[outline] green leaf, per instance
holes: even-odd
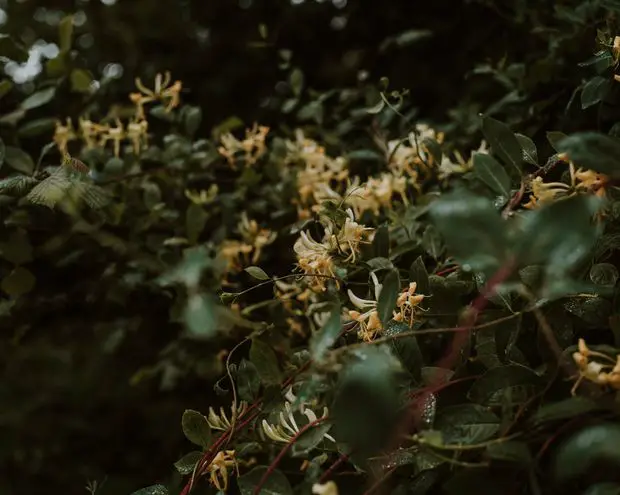
[[[257,398],[260,386],[260,378],[256,366],[251,362],[243,358],[238,367],[236,375],[236,382],[237,390],[240,399],[249,403],[250,402]]]
[[[59,23],[59,45],[61,52],[67,52],[71,49],[73,32],[73,27],[74,15],[68,15],[63,18]]]
[[[186,211],[186,235],[190,244],[196,244],[205,226],[209,216],[205,211],[203,206],[191,202]]]
[[[510,195],[510,187],[511,183],[510,178],[502,165],[489,154],[475,152],[473,155],[473,170],[477,177],[491,189],[495,193],[502,196],[507,199]]]
[[[598,410],[601,406],[594,400],[584,397],[575,396],[560,401],[547,404],[540,407],[533,416],[531,420],[534,425],[538,425],[545,422],[563,420],[585,416],[589,413]]]
[[[553,464],[553,476],[559,482],[564,482],[585,474],[599,462],[604,461],[610,466],[620,467],[620,429],[620,425],[612,423],[602,423],[600,424],[590,425],[573,434],[558,446],[555,452]]]
[[[306,457],[324,438],[325,434],[327,434],[331,428],[333,424],[324,421],[313,427],[312,427],[301,435],[299,437],[292,447],[292,453],[293,457]]]
[[[258,495],[293,495],[293,490],[287,478],[283,473],[276,469],[270,473],[269,477],[262,487]],[[259,483],[268,469],[268,466],[258,466],[236,479],[241,495],[254,495],[255,488]]]
[[[27,175],[31,175],[34,169],[34,163],[29,154],[19,148],[11,146],[6,146],[5,151],[5,160],[8,165],[14,169]]]
[[[184,256],[182,261],[173,269],[163,275],[159,279],[159,283],[164,286],[174,283],[182,283],[191,289],[197,289],[200,281],[203,270],[209,266],[212,261],[205,247],[203,246],[197,246],[184,251]]]
[[[170,495],[166,487],[162,485],[158,484],[159,485],[155,485],[141,489],[132,493],[131,495]]]
[[[334,425],[332,435],[356,451],[357,455],[362,458],[371,456],[383,448],[393,432],[393,426],[397,420],[400,400],[397,390],[398,377],[402,372],[402,365],[385,344],[378,346],[365,346],[352,351],[340,374],[330,415]]]
[[[620,178],[620,140],[606,135],[594,132],[583,132],[574,134],[563,139],[558,144],[558,151],[567,153],[568,157],[579,167],[596,171],[607,175],[613,178]]]
[[[9,195],[20,196],[20,197],[28,193],[33,187],[39,183],[39,181],[32,177],[24,175],[14,175],[1,180],[0,181],[0,194]]]
[[[582,109],[586,109],[600,102],[606,94],[610,86],[610,79],[599,76],[595,76],[586,83],[581,92],[581,105]]]
[[[45,89],[38,91],[32,94],[21,103],[21,108],[25,110],[30,110],[44,105],[51,101],[54,97],[56,92],[56,87],[50,87]]]
[[[425,295],[430,296],[431,294],[429,276],[423,260],[422,256],[418,256],[414,261],[410,267],[409,274],[410,282],[414,282],[417,284],[416,293]]]
[[[184,411],[181,422],[183,433],[188,440],[196,445],[206,448],[210,446],[212,433],[211,432],[211,428],[205,416],[197,411],[188,409]]]
[[[218,326],[216,310],[216,304],[212,297],[201,293],[197,293],[191,295],[188,299],[184,312],[184,320],[189,334],[194,337],[205,338],[210,338],[215,336]]]
[[[539,388],[542,384],[542,379],[532,370],[524,366],[514,364],[494,368],[487,371],[482,377],[475,381],[468,393],[468,398],[474,402],[485,405],[498,405],[503,403],[506,399],[506,394],[512,394],[511,403],[523,402],[521,391],[527,394],[533,389]]]
[[[56,119],[52,118],[43,118],[30,121],[23,125],[18,129],[18,136],[23,137],[31,137],[40,135],[46,133],[50,133],[54,129],[55,125]]]
[[[531,464],[532,458],[528,445],[524,442],[516,441],[505,441],[507,442],[496,443],[488,445],[486,450],[488,457],[494,460],[509,462],[527,466]]]
[[[202,121],[202,109],[197,106],[190,106],[185,109],[184,120],[185,127],[187,134],[191,137],[193,137],[199,128]]]
[[[10,296],[16,298],[28,293],[34,289],[36,282],[36,278],[30,271],[23,267],[17,266],[6,276],[2,280],[0,284],[0,289]]]
[[[391,320],[401,288],[400,287],[400,279],[398,270],[394,269],[389,271],[387,275],[382,282],[382,286],[377,305],[378,314],[381,322],[385,325]]]
[[[559,131],[547,131],[546,134],[547,140],[557,153],[562,152],[558,144],[568,136],[564,133]]]
[[[591,195],[576,195],[524,214],[521,226],[521,234],[515,244],[515,250],[522,265],[531,265],[542,264],[549,279],[554,278],[559,280],[588,254],[595,244],[600,232],[600,225],[592,221],[593,216],[601,206],[601,200]]]
[[[10,91],[13,87],[13,83],[7,79],[3,79],[1,80],[0,81],[0,98],[1,98],[10,92]]]
[[[277,385],[281,383],[283,375],[278,363],[277,357],[272,348],[260,340],[253,338],[249,355],[251,363],[253,363],[257,370],[262,382],[266,385]]]
[[[0,242],[0,255],[6,260],[16,265],[18,265],[30,262],[33,258],[33,250],[26,231],[20,229],[12,232],[6,242]]]
[[[342,330],[342,326],[340,314],[340,305],[334,305],[331,310],[329,316],[324,325],[320,330],[313,335],[310,341],[310,350],[312,359],[316,361],[321,361],[328,349],[332,347]]]
[[[460,444],[469,445],[479,443],[490,439],[499,431],[500,425],[500,419],[492,412],[486,408],[476,404],[460,404],[462,405],[449,406],[439,410],[435,419],[434,425],[434,429],[441,431],[444,444],[448,445],[455,444]]]
[[[402,338],[396,338],[390,342],[393,352],[401,361],[403,368],[407,369],[415,380],[421,380],[421,371],[424,364],[422,353],[415,335]],[[410,332],[412,329],[405,323],[392,320],[387,323],[383,336],[388,337],[392,337],[405,332]]]
[[[181,459],[180,459],[174,463],[174,466],[181,475],[185,475],[190,474],[194,471],[196,465],[203,455],[203,453],[199,451],[193,451],[183,456]]]
[[[489,143],[493,152],[497,154],[507,166],[511,166],[515,173],[514,175],[520,178],[522,174],[522,166],[523,158],[521,146],[515,135],[506,124],[487,116],[482,116],[482,131],[486,139]]]
[[[488,272],[494,272],[504,261],[509,250],[509,246],[505,224],[500,215],[490,201],[483,197],[474,195],[465,191],[456,191],[447,194],[432,203],[430,209],[431,218],[438,231],[443,237],[447,246],[449,254],[453,255],[462,266],[466,266],[473,271]]]
[[[592,485],[588,487],[588,489],[581,495],[620,495],[620,484],[611,482],[603,482]]]
[[[70,79],[71,87],[72,91],[82,93],[90,93],[91,89],[91,85],[93,81],[93,76],[89,71],[82,69],[73,69],[70,75]]]
[[[390,254],[390,239],[389,230],[387,225],[380,225],[376,230],[372,242],[373,251],[376,258],[377,257],[388,258]]]
[[[257,266],[250,266],[243,269],[251,276],[259,280],[265,281],[270,279],[269,275],[261,268]]]
[[[304,82],[304,77],[303,73],[299,68],[295,68],[291,73],[289,77],[289,84],[293,93],[296,97],[300,96],[303,88]]]
[[[538,160],[537,149],[535,143],[528,137],[522,134],[516,133],[515,135],[520,144],[522,148],[522,156],[524,161],[533,165],[538,165]]]
[[[620,275],[616,266],[610,263],[599,263],[592,266],[589,273],[590,280],[595,284],[603,286],[615,286],[618,279]]]

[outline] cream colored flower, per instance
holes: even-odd
[[[135,79],[135,84],[139,92],[131,93],[129,96],[130,100],[136,105],[136,120],[141,120],[145,119],[144,106],[147,102],[162,101],[166,106],[165,111],[169,112],[180,104],[180,93],[182,89],[182,82],[178,80],[171,85],[171,74],[167,70],[164,74],[158,73],[155,78],[155,86],[153,90],[146,88],[139,77]]]
[[[312,495],[339,495],[338,487],[334,481],[330,481],[322,485],[318,483],[313,484],[312,489]]]
[[[246,138],[240,141],[231,133],[224,133],[220,138],[221,146],[217,148],[219,153],[226,158],[231,168],[235,169],[239,154],[243,155],[244,165],[247,167],[255,164],[261,156],[265,153],[266,149],[265,141],[270,127],[263,126],[259,126],[255,123],[252,129],[246,129]]]
[[[357,296],[349,289],[347,293],[351,302],[360,311],[354,310],[349,310],[348,315],[351,320],[358,322],[360,326],[358,333],[359,338],[366,342],[370,342],[384,330],[378,314],[377,307],[378,302],[382,288],[375,273],[371,271],[371,277],[373,282],[375,299],[371,300],[363,299]]]
[[[212,429],[219,430],[227,430],[231,428],[236,419],[244,414],[247,409],[248,403],[242,400],[237,408],[236,402],[231,405],[231,414],[229,419],[223,407],[220,407],[220,415],[216,414],[213,408],[209,407],[207,418],[207,421]]]

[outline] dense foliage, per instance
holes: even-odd
[[[445,4],[388,9],[343,2],[251,3],[214,2],[202,10],[190,1],[171,2],[176,9],[145,1],[87,4],[69,13],[65,4],[38,6],[29,1],[1,4],[7,34],[0,34],[0,54],[6,76],[0,81],[0,314],[4,370],[1,463],[12,471],[0,479],[1,493],[193,494],[206,493],[279,494],[504,494],[620,494],[618,398],[620,375],[619,246],[620,96],[620,1],[454,1],[455,15],[447,17]],[[325,22],[308,32],[308,20]]]

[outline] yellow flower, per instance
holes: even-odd
[[[164,75],[157,73],[155,80],[155,86],[153,90],[146,88],[139,77],[135,79],[135,84],[139,92],[131,93],[129,96],[130,100],[136,105],[136,120],[141,120],[145,119],[144,106],[147,102],[162,101],[166,106],[165,111],[169,112],[180,104],[180,93],[182,89],[182,82],[178,80],[171,85],[171,74],[167,70]]]
[[[193,204],[203,205],[211,203],[217,196],[218,192],[218,188],[217,184],[213,184],[206,190],[197,191],[185,190],[184,194]]]
[[[121,143],[125,138],[125,131],[122,123],[119,118],[115,119],[116,127],[108,127],[105,132],[101,135],[100,142],[100,146],[105,148],[107,141],[112,141],[114,149],[114,156],[118,158],[120,155],[120,149]]]
[[[134,154],[139,155],[141,150],[148,147],[148,121],[144,119],[140,120],[136,118],[128,123],[126,135],[132,144]]]
[[[567,195],[570,189],[570,186],[564,183],[558,182],[545,183],[540,175],[534,179],[530,184],[531,190],[531,194],[529,202],[524,205],[524,208],[533,209],[543,204],[552,202],[559,197]]]
[[[71,118],[67,118],[64,126],[59,119],[56,121],[55,130],[53,140],[55,142],[60,153],[64,155],[68,150],[68,142],[74,140],[76,137]]]
[[[246,135],[245,139],[241,141],[234,137],[232,133],[225,133],[220,138],[221,145],[218,149],[219,153],[226,158],[231,168],[236,169],[236,157],[238,153],[243,153],[244,161],[245,166],[253,166],[266,151],[265,139],[269,131],[269,127],[263,126],[259,126],[255,123],[252,129],[246,129]]]
[[[421,303],[425,296],[421,294],[416,294],[417,284],[416,282],[411,282],[408,288],[403,291],[399,296],[396,305],[399,311],[394,311],[393,315],[393,319],[397,321],[405,321],[411,326],[413,325],[415,317],[418,311],[418,307]]]
[[[375,300],[370,300],[362,299],[357,296],[349,289],[347,293],[352,304],[361,311],[349,310],[348,315],[351,320],[358,322],[360,326],[358,333],[359,338],[366,342],[370,342],[384,330],[378,315],[377,306],[382,288],[375,273],[371,271],[371,276],[374,286],[374,292]]]
[[[99,145],[97,139],[101,134],[107,132],[109,128],[109,126],[96,123],[87,118],[79,117],[79,126],[82,138],[85,143],[87,149],[91,149],[95,148]]]
[[[226,492],[228,487],[229,477],[228,468],[234,467],[238,477],[238,464],[235,458],[235,450],[227,450],[225,451],[219,451],[209,465],[208,470],[210,474],[210,482],[218,491]]]

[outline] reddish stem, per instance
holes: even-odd
[[[342,454],[323,474],[319,480],[319,483],[324,483],[335,470],[335,469],[343,463],[347,461],[348,461],[349,457],[347,454]]]
[[[319,424],[325,420],[327,416],[324,416],[303,426],[282,449],[271,464],[270,464],[258,483],[255,488],[253,494],[258,495],[261,489],[282,459],[295,442],[299,439],[300,436],[311,428]]]

